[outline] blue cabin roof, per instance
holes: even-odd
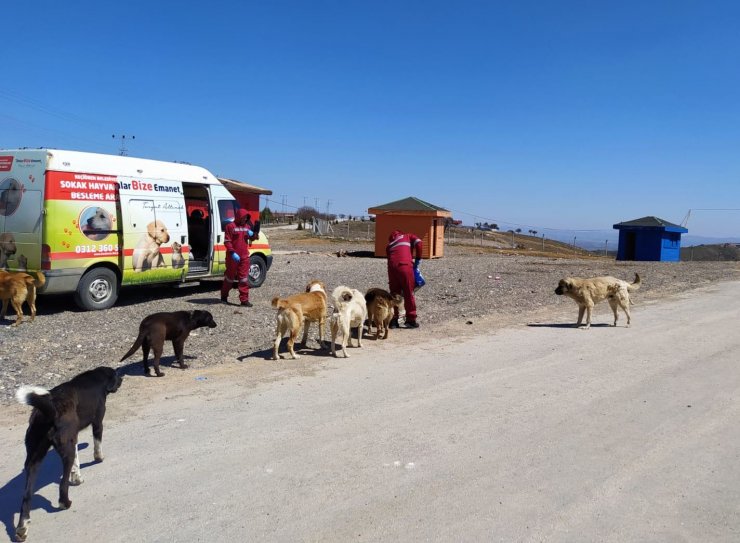
[[[687,233],[688,229],[657,217],[651,216],[648,216],[637,219],[618,223],[613,225],[613,229],[623,230],[646,229],[658,229],[668,232]]]

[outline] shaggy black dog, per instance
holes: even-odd
[[[94,443],[94,459],[99,462],[103,460],[102,447],[103,425],[107,395],[119,389],[123,379],[111,367],[99,367],[80,374],[72,379],[49,390],[38,387],[24,386],[19,388],[16,394],[17,401],[33,407],[25,439],[27,456],[24,467],[26,481],[16,533],[17,541],[26,541],[30,519],[30,506],[34,485],[41,463],[52,445],[61,458],[63,465],[63,475],[60,483],[59,509],[68,509],[71,505],[68,493],[70,484],[77,485],[82,483],[77,447],[78,433],[92,424]]]
[[[189,367],[184,363],[183,353],[184,343],[192,330],[202,327],[213,328],[217,326],[210,312],[202,310],[193,311],[161,312],[146,316],[140,324],[138,336],[130,350],[122,357],[121,361],[125,360],[141,347],[143,352],[143,363],[145,375],[150,376],[150,368],[148,360],[149,350],[153,350],[154,357],[153,362],[156,376],[160,377],[164,375],[160,370],[160,360],[165,340],[171,340],[177,360],[183,369]]]

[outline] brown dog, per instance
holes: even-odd
[[[631,303],[630,292],[639,289],[641,282],[640,276],[636,272],[634,280],[631,284],[626,281],[609,276],[590,278],[571,277],[560,280],[554,292],[558,295],[565,295],[571,298],[578,304],[579,310],[576,326],[581,326],[585,311],[586,317],[585,329],[590,329],[592,310],[595,304],[607,299],[614,315],[614,326],[616,326],[618,318],[618,307],[622,308],[627,318],[627,327],[629,327],[631,319],[629,307]]]
[[[147,232],[142,235],[133,252],[132,259],[132,266],[134,270],[138,272],[165,266],[164,259],[160,251],[160,246],[165,243],[169,242],[170,238],[166,225],[160,220],[151,221],[147,226]]]
[[[72,379],[49,390],[38,387],[23,386],[17,390],[16,397],[19,402],[33,406],[28,428],[25,436],[26,458],[24,467],[26,482],[16,533],[16,541],[26,541],[30,519],[30,509],[34,483],[43,460],[52,445],[62,459],[63,471],[59,493],[59,509],[68,509],[71,505],[69,498],[69,486],[82,484],[77,444],[79,432],[92,424],[94,443],[94,459],[100,463],[103,459],[102,447],[103,425],[107,395],[117,391],[123,380],[111,367],[99,367],[80,374]]]
[[[202,327],[216,328],[216,324],[211,313],[203,310],[195,310],[193,311],[161,312],[149,315],[142,320],[139,327],[139,334],[131,348],[121,359],[122,361],[129,357],[141,347],[143,352],[143,360],[144,374],[150,377],[150,368],[148,360],[149,352],[151,348],[154,354],[153,363],[156,376],[160,377],[164,375],[160,370],[160,360],[165,340],[171,340],[177,360],[182,370],[188,367],[183,358],[184,343],[192,330]]]
[[[391,294],[387,291],[381,288],[371,288],[366,292],[365,297],[368,313],[368,335],[373,325],[377,328],[375,338],[377,340],[382,332],[384,332],[383,339],[387,339],[389,331],[389,324],[393,317],[395,306],[400,308],[403,303],[403,297],[399,294]]]
[[[35,320],[36,310],[35,302],[37,289],[45,284],[45,275],[41,272],[34,272],[30,274],[22,272],[13,273],[5,271],[0,271],[0,299],[2,299],[2,309],[0,312],[0,320],[4,319],[7,311],[8,304],[10,303],[15,311],[17,316],[16,320],[13,326],[19,325],[23,319],[23,313],[22,306],[24,302],[28,303],[31,313],[31,321]]]
[[[276,334],[272,360],[279,360],[278,352],[280,342],[285,333],[289,334],[288,343],[288,349],[292,359],[300,358],[294,352],[294,344],[302,324],[304,331],[301,344],[305,348],[307,341],[310,322],[318,322],[320,346],[324,346],[323,334],[327,313],[327,299],[324,283],[318,280],[312,280],[307,285],[304,293],[297,294],[284,298],[274,297],[270,305],[278,310],[276,317]]]

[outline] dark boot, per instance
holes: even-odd
[[[397,318],[393,318],[390,322],[389,324],[389,328],[392,329],[397,329],[401,326],[399,326],[399,322]]]

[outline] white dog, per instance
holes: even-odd
[[[170,237],[166,225],[159,220],[155,220],[147,225],[147,232],[143,234],[133,252],[132,263],[134,271],[138,272],[151,269],[165,266],[164,259],[160,251],[160,246],[164,243],[169,242]]]
[[[352,329],[357,328],[358,348],[362,347],[362,342],[363,324],[367,317],[367,311],[366,302],[364,296],[360,291],[344,286],[337,286],[332,293],[332,297],[334,301],[334,311],[330,318],[330,325],[332,340],[331,351],[336,358],[336,349],[335,345],[338,334],[341,332],[342,336],[341,348],[345,358],[349,356],[346,350],[347,345],[351,340]]]

